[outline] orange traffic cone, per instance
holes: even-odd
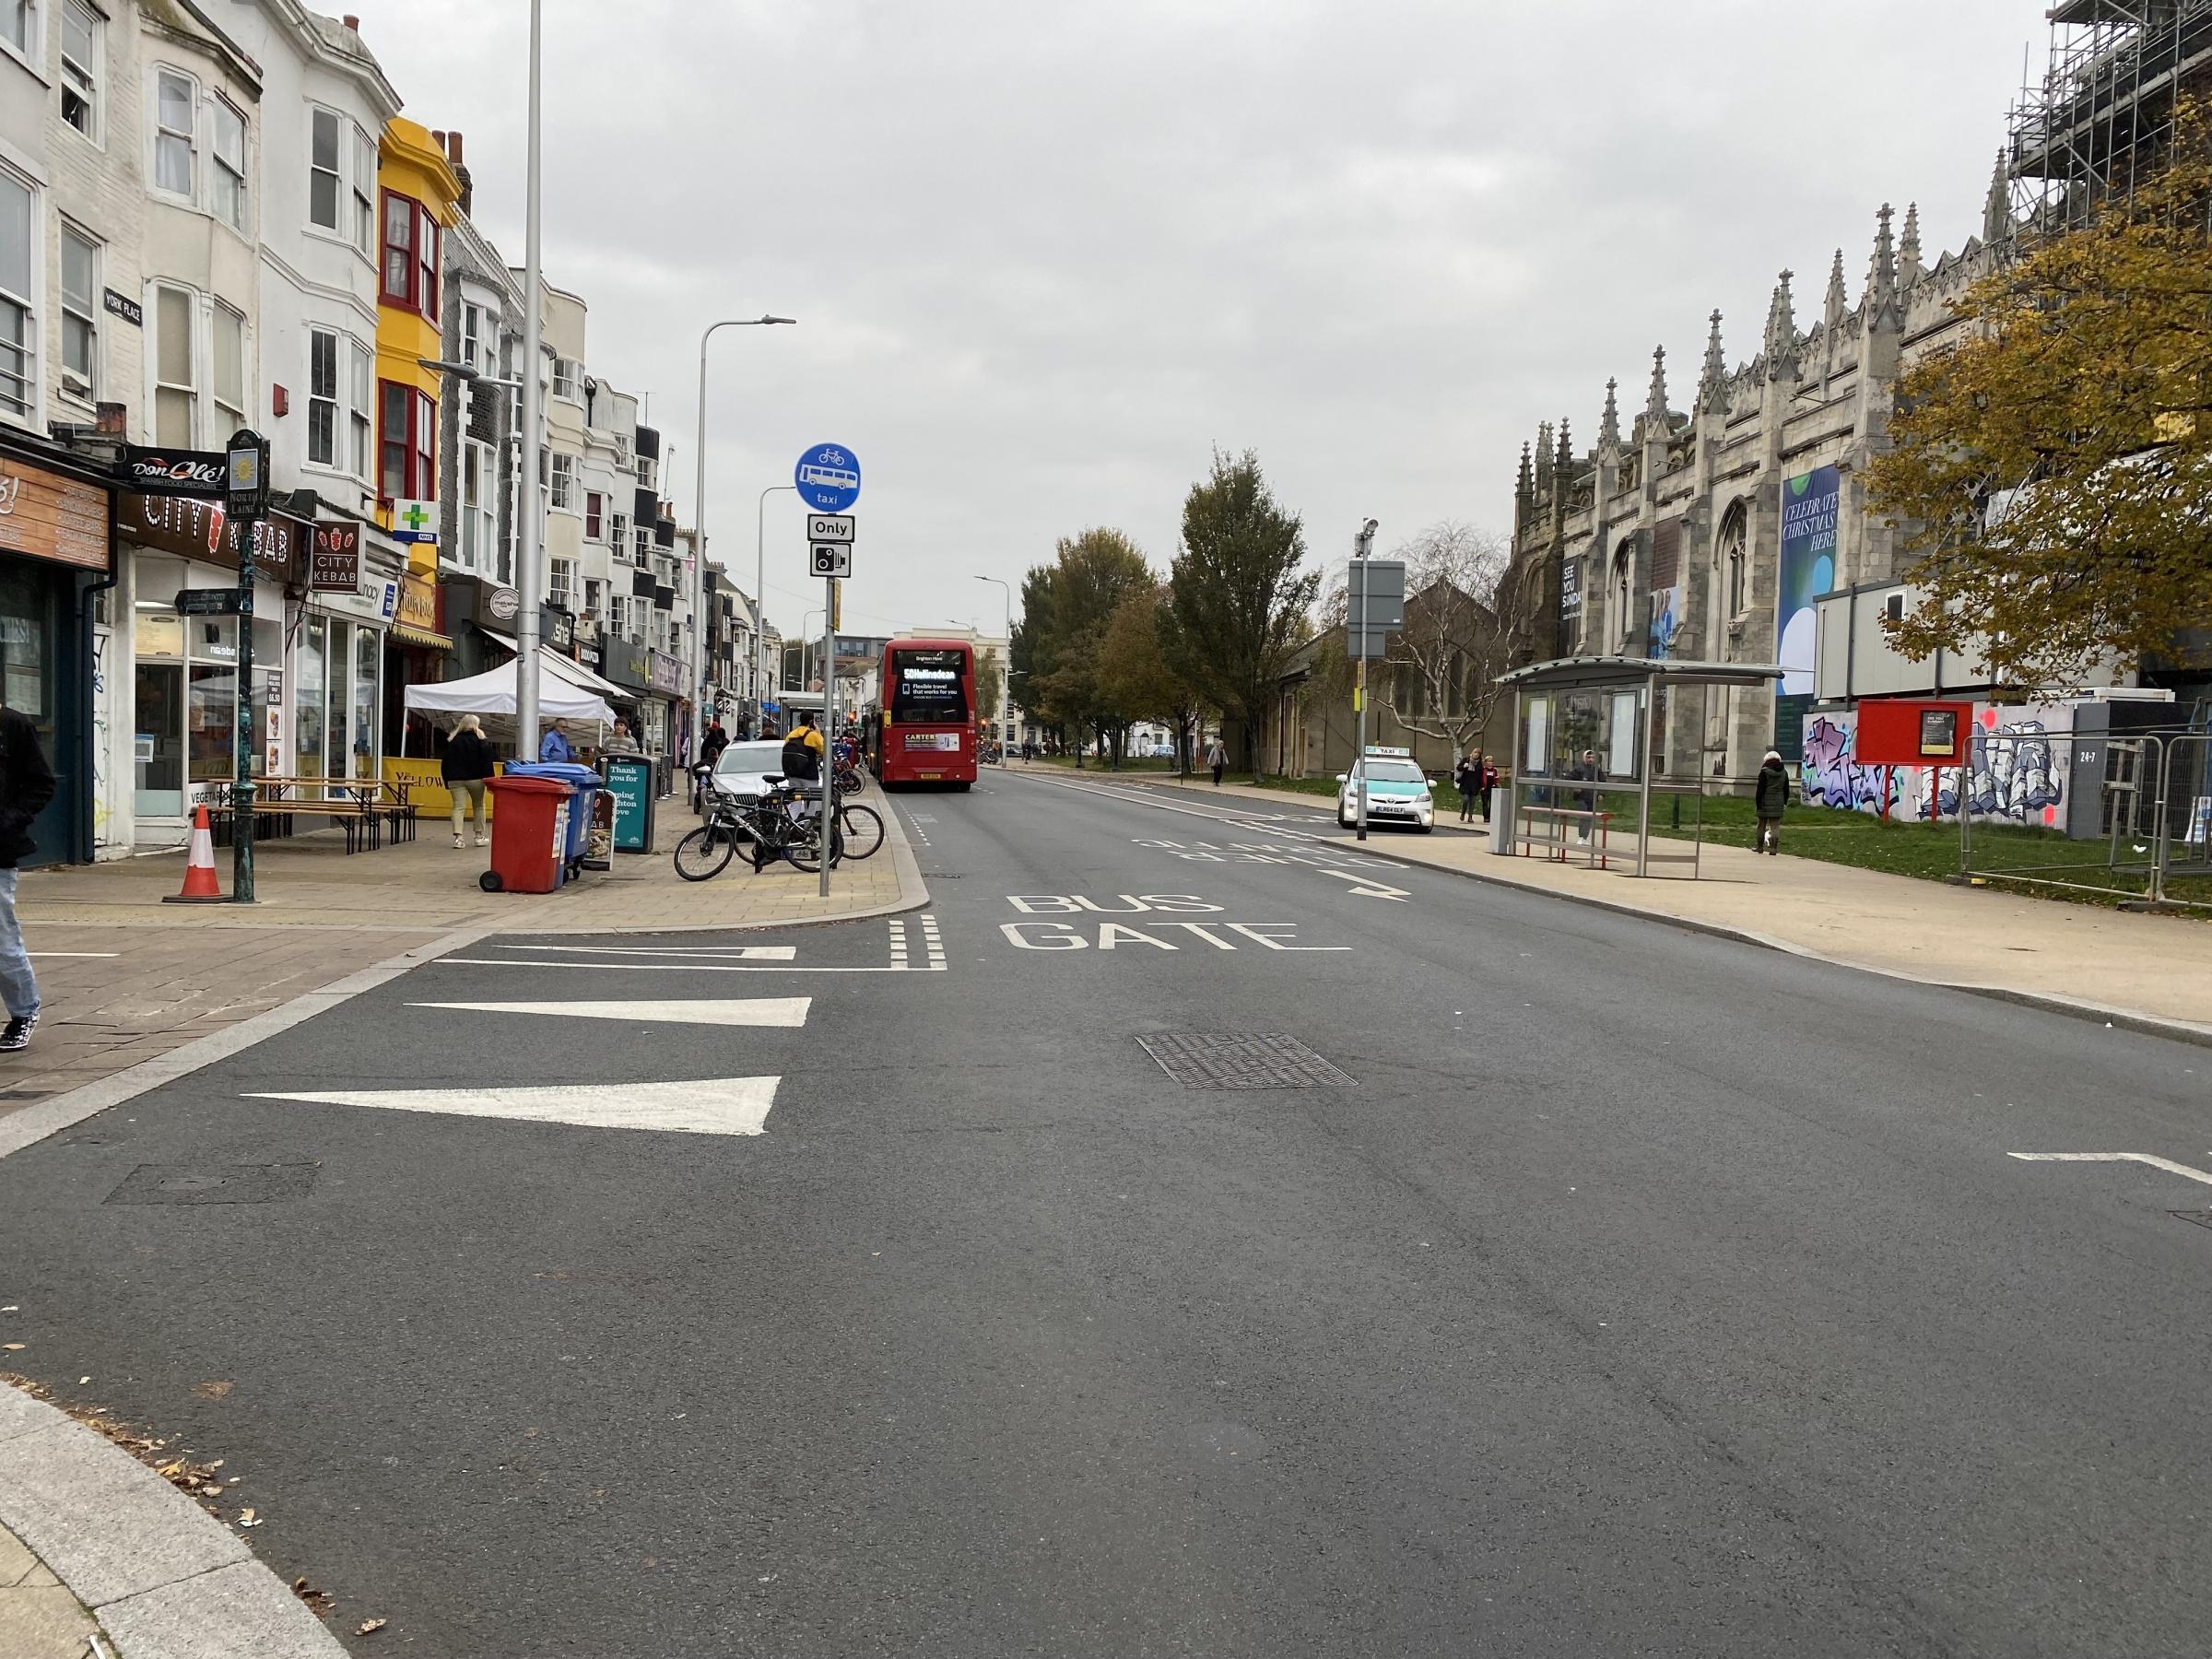
[[[211,828],[206,806],[203,802],[195,807],[194,824],[188,840],[188,863],[183,886],[180,894],[166,897],[163,901],[188,903],[194,902],[226,901],[226,897],[219,888],[214,860]]]

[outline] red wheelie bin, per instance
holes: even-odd
[[[490,866],[478,879],[484,890],[540,894],[553,891],[563,884],[568,862],[569,818],[575,791],[568,781],[531,776],[497,776],[487,781],[495,796]]]

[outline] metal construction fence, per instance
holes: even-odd
[[[1958,771],[1946,769],[1926,818],[1959,817],[1961,879],[2071,889],[2120,899],[2127,906],[2212,911],[2212,734],[2197,729],[2088,735],[1987,732],[1979,736],[1962,783]]]

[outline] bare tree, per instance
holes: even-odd
[[[1394,551],[1407,566],[1406,623],[1391,639],[1379,679],[1378,697],[1405,729],[1447,742],[1457,754],[1479,747],[1501,694],[1497,677],[1524,661],[1532,643],[1541,583],[1526,571],[1514,570],[1507,540],[1459,522],[1444,521],[1430,526]]]

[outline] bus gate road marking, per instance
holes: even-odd
[[[2050,1153],[2009,1152],[2007,1157],[2025,1161],[2076,1162],[2136,1162],[2212,1186],[2212,1173],[2155,1155],[2134,1152],[2070,1152]]]
[[[812,999],[806,997],[741,999],[542,1002],[411,1002],[408,1006],[449,1010],[550,1016],[661,1023],[679,1023],[737,1027],[795,1028],[805,1025]]]
[[[765,1076],[595,1086],[508,1086],[475,1088],[371,1090],[352,1089],[248,1093],[243,1098],[596,1127],[735,1135],[762,1135],[781,1077]]]

